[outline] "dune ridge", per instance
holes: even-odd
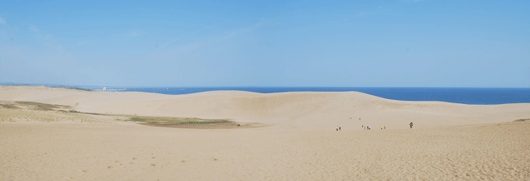
[[[168,95],[134,92],[123,93],[73,90],[64,88],[0,86],[0,176],[0,180],[526,180],[530,178],[530,104],[478,105],[468,105],[440,102],[413,102],[389,100],[357,92],[296,92],[265,94],[237,91],[219,91],[182,95]],[[239,122],[256,123],[270,125],[236,129],[195,129],[148,126],[122,121],[129,118],[143,116],[192,117],[211,119],[226,118]],[[137,115],[119,118],[111,116],[84,114],[62,110],[44,110],[48,107],[57,107],[86,112]],[[42,109],[37,109],[36,102],[66,106],[42,105]],[[372,131],[362,130],[361,125],[371,125]],[[407,128],[410,121],[414,122],[414,129]],[[343,131],[335,131],[335,126],[341,126]],[[385,125],[388,129],[380,131],[379,126]],[[24,104],[29,109],[16,108]]]
[[[53,88],[38,86],[0,86],[0,100],[17,101],[30,101],[73,106],[77,111],[100,113],[137,115],[146,116],[191,117],[210,119],[232,119],[239,122],[254,122],[274,125],[278,127],[308,129],[319,129],[340,126],[346,129],[361,129],[361,125],[369,125],[373,127],[386,126],[393,129],[407,129],[409,122],[414,122],[417,128],[428,128],[433,127],[488,123],[506,122],[530,117],[530,104],[526,103],[495,105],[470,105],[441,102],[417,102],[390,100],[358,92],[299,92],[271,93],[267,94],[239,91],[215,91],[181,95],[168,95],[138,92],[112,92],[84,91],[61,88]]]

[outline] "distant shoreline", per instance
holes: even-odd
[[[93,91],[96,89],[90,89],[78,87],[72,86],[71,87],[67,86],[54,86],[38,85],[22,84],[0,84],[0,86],[40,86],[52,88],[61,88],[77,90],[88,91]]]
[[[360,92],[387,99],[403,101],[434,101],[475,105],[493,105],[519,103],[530,103],[530,88],[446,88],[424,87],[105,87],[107,92],[143,92],[170,95],[180,95],[214,91],[242,91],[258,93],[271,93],[294,92],[347,92],[351,91]],[[20,84],[16,85],[12,84],[7,86],[43,86],[57,88],[63,88],[87,91],[103,91],[103,87],[89,86],[57,86]]]

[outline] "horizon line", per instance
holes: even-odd
[[[525,89],[530,87],[489,87],[483,86],[478,87],[474,87],[442,86],[384,86],[112,86],[90,85],[73,85],[51,84],[32,84],[20,83],[4,82],[0,82],[0,85],[7,86],[34,86],[57,87],[72,88],[95,87],[99,87],[104,88],[102,87],[113,88],[521,88]]]

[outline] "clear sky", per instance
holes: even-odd
[[[0,0],[0,82],[44,84],[111,86],[285,86],[382,87],[530,87],[530,1],[391,0],[387,1],[238,1],[121,1],[12,1]]]

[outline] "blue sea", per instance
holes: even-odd
[[[530,103],[530,88],[395,88],[389,87],[385,88],[379,87],[366,88],[360,87],[177,87],[165,88],[159,87],[157,88],[127,88],[124,90],[121,88],[115,90],[121,92],[134,91],[167,94],[175,95],[196,93],[200,92],[224,90],[235,90],[262,93],[295,92],[304,92],[308,91],[315,92],[333,92],[356,91],[376,96],[394,100],[413,101],[438,101],[477,105],[488,105],[514,103]]]
[[[433,88],[399,87],[135,87],[118,87],[106,86],[108,91],[128,92],[130,91],[156,93],[174,95],[189,94],[209,91],[230,90],[247,91],[251,92],[264,93],[295,92],[338,92],[355,91],[364,93],[388,99],[407,101],[437,101],[476,105],[490,105],[516,103],[530,103],[530,88]],[[97,90],[101,90],[104,86],[66,86],[50,84],[44,86],[60,87],[79,88]],[[0,83],[0,85],[23,85],[23,84],[7,83]],[[25,84],[26,85],[38,85],[36,84]]]

